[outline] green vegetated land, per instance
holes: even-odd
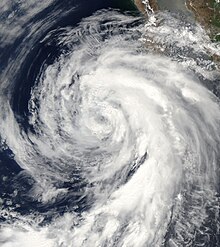
[[[215,10],[213,11],[214,13],[212,19],[212,26],[213,24],[216,28],[217,26],[217,28],[216,32],[217,31],[214,37],[214,41],[220,41],[220,1],[212,0],[211,1],[211,7]]]
[[[201,23],[207,30],[212,40],[216,42],[220,41],[220,0],[186,0],[186,4],[188,9],[194,14],[197,21]]]
[[[211,4],[210,2],[212,8],[213,8],[214,15],[212,21],[213,25],[214,25],[220,28],[220,1],[212,0],[211,0]]]
[[[197,21],[201,23],[207,30],[211,38],[214,42],[219,42],[220,40],[220,0],[185,0],[186,5],[189,11],[193,13]],[[158,3],[159,10],[162,5],[164,10],[165,9],[173,11],[170,8],[170,4],[169,0],[151,0],[149,2],[152,6],[154,10],[156,5],[157,1]],[[120,2],[124,5],[126,1],[129,7],[130,4],[130,7],[135,5],[135,2],[138,6],[140,10],[140,5],[142,1],[143,0],[124,0]],[[184,0],[181,1],[183,2],[179,1],[179,5],[176,2],[177,11],[179,6],[181,8],[183,7],[181,6],[185,6],[184,1]]]

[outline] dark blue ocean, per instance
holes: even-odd
[[[61,29],[68,26],[73,27],[77,26],[80,21],[84,18],[90,16],[97,11],[101,9],[116,9],[122,12],[129,11],[134,15],[138,15],[138,12],[134,5],[125,1],[120,3],[114,0],[100,1],[89,1],[85,0],[81,1],[71,0],[65,1],[55,1],[50,5],[23,23],[22,30],[17,37],[15,33],[9,43],[4,42],[4,33],[1,38],[3,41],[0,49],[1,71],[7,70],[10,81],[6,88],[2,93],[6,95],[10,93],[10,103],[17,119],[19,123],[25,131],[31,128],[28,122],[28,102],[30,99],[30,93],[41,68],[43,63],[50,64],[64,51],[52,41],[48,45],[48,39],[44,42],[39,42],[52,30],[57,30],[55,35],[59,35]],[[35,201],[31,201],[25,195],[32,185],[32,179],[23,179],[21,174],[23,169],[17,163],[14,159],[13,151],[3,143],[0,155],[0,172],[1,176],[0,185],[0,196],[4,202],[3,207],[8,207],[7,202],[12,200],[13,205],[18,204],[22,205],[17,210],[22,213],[28,213],[35,210],[45,214],[52,207],[63,213],[66,205],[70,203],[67,200],[54,205],[45,206]],[[27,15],[24,10],[19,9],[19,3],[14,2],[8,12],[12,10],[18,13],[17,18]],[[40,24],[35,33],[30,37],[26,38],[31,31],[32,26],[37,25]],[[2,13],[0,20],[2,23],[6,22],[8,13]],[[13,190],[18,187],[20,196],[13,197]],[[10,64],[12,60],[15,60],[16,66]],[[72,184],[66,184],[67,188]]]
[[[219,212],[220,138],[220,76],[219,55],[220,44],[212,42],[205,29],[191,17],[173,9],[154,12],[145,0],[146,14],[140,12],[132,1],[102,0],[84,0],[4,1],[0,4],[0,247],[34,246],[41,247],[120,247],[195,246],[215,247],[220,246],[219,232],[220,226]]]

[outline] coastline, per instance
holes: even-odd
[[[147,13],[146,9],[146,5],[144,4],[142,0],[134,0],[135,5],[136,5],[139,10],[140,11],[145,14]],[[148,1],[149,5],[153,11],[155,11],[159,10],[157,0],[150,0]]]

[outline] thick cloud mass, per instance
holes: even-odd
[[[57,214],[51,222],[42,224],[42,215],[28,215],[22,216],[4,211],[4,216],[9,221],[1,225],[0,240],[1,246],[62,246],[68,247],[121,246],[126,247],[161,246],[166,238],[170,246],[187,244],[183,241],[196,241],[193,232],[199,232],[203,236],[202,228],[209,216],[208,206],[212,208],[212,213],[217,214],[217,203],[216,198],[219,166],[220,118],[219,103],[216,96],[203,85],[206,80],[215,79],[217,75],[213,62],[213,68],[204,69],[205,63],[198,64],[193,57],[197,52],[195,44],[201,42],[197,35],[200,29],[185,29],[185,43],[181,44],[178,33],[174,34],[172,50],[168,50],[172,40],[168,38],[170,30],[166,29],[166,21],[158,36],[154,32],[155,24],[142,25],[138,18],[123,15],[107,9],[85,19],[75,29],[70,27],[52,31],[41,41],[46,43],[55,42],[62,52],[50,63],[46,61],[42,64],[31,91],[28,106],[28,129],[22,127],[9,102],[11,95],[1,99],[1,114],[2,122],[0,128],[1,137],[13,153],[16,161],[25,172],[25,176],[30,176],[34,181],[28,196],[45,205],[67,198],[75,200],[62,216]],[[166,33],[164,40],[167,45],[167,56],[149,51],[161,46],[157,38],[162,33]],[[175,46],[183,47],[181,60],[176,55]],[[172,23],[169,27],[175,29],[179,21],[171,16]],[[155,42],[150,47],[145,44],[153,38]],[[206,53],[205,44],[201,50],[201,58]],[[65,182],[72,184],[72,189],[64,186]],[[213,52],[215,48],[209,44],[207,39],[207,44]],[[186,49],[190,44],[192,48],[191,53]],[[187,41],[194,39],[193,45]],[[14,215],[14,220],[9,222]]]

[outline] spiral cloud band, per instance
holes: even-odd
[[[1,246],[30,246],[30,240],[33,246],[62,246],[68,247],[121,246],[126,247],[161,246],[167,237],[171,246],[180,246],[184,241],[193,239],[193,234],[190,230],[201,232],[209,213],[207,205],[212,205],[215,214],[217,210],[215,198],[217,191],[219,166],[220,122],[219,102],[216,96],[204,86],[196,70],[201,66],[186,62],[187,58],[178,63],[178,59],[150,52],[140,38],[146,42],[153,34],[154,26],[144,26],[139,18],[124,15],[110,10],[98,12],[93,16],[83,20],[75,29],[66,28],[51,31],[41,42],[54,42],[62,51],[53,61],[43,62],[30,93],[28,104],[28,129],[23,128],[9,103],[2,102],[1,107],[4,114],[0,129],[2,139],[13,152],[15,160],[23,170],[24,177],[29,177],[33,180],[31,189],[28,196],[44,205],[51,205],[58,201],[74,198],[74,202],[63,215],[56,216],[50,223],[41,223],[41,216],[16,216],[12,224],[2,224],[0,239]],[[166,237],[169,228],[176,234]],[[209,75],[214,77],[216,72],[210,70]],[[143,35],[144,29],[150,32]],[[194,34],[190,31],[190,38]]]

